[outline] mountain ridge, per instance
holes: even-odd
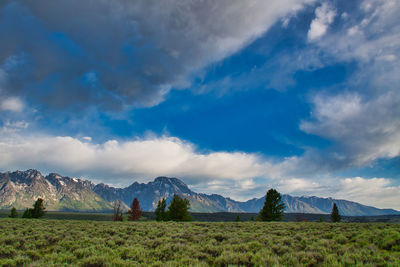
[[[192,212],[258,212],[263,206],[265,197],[250,199],[246,201],[238,201],[215,194],[208,194],[193,192],[181,179],[161,176],[147,183],[141,183],[135,182],[124,188],[113,187],[103,183],[95,184],[88,180],[66,177],[53,172],[44,177],[38,170],[30,169],[31,170],[0,173],[0,208],[9,208],[13,206],[20,208],[30,207],[37,196],[45,199],[49,210],[107,211],[112,209],[112,201],[121,200],[126,208],[131,204],[133,198],[137,197],[143,210],[148,211],[154,210],[159,199],[166,198],[167,203],[172,199],[173,195],[177,194],[190,200]],[[342,215],[355,216],[388,215],[400,214],[400,212],[392,209],[381,209],[342,199],[324,198],[313,196],[303,196],[299,197],[282,194],[282,200],[286,206],[285,213],[310,213],[329,214],[334,201],[337,205]]]

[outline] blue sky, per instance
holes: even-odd
[[[81,1],[6,1],[0,3],[0,171],[35,168],[45,173],[52,172],[81,177],[118,186],[126,186],[135,181],[147,182],[161,175],[174,176],[184,180],[194,191],[219,194],[241,200],[262,196],[270,186],[284,193],[343,198],[379,207],[400,209],[400,66],[399,62],[400,50],[399,2],[384,0],[330,1],[307,0],[197,1],[125,1],[121,0]]]

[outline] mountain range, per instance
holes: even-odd
[[[54,173],[44,176],[38,171],[32,170],[0,173],[0,208],[10,208],[14,206],[18,209],[23,209],[31,206],[36,199],[40,197],[45,200],[47,210],[72,211],[111,211],[114,200],[121,200],[127,209],[134,197],[137,197],[143,210],[148,211],[154,210],[159,199],[164,198],[169,202],[175,193],[191,201],[191,212],[259,212],[264,203],[265,197],[256,198],[243,202],[238,201],[215,194],[208,195],[194,192],[183,182],[177,178],[159,177],[147,184],[135,182],[129,186],[124,188],[111,187],[102,183],[96,185],[90,181],[81,179],[66,177]],[[341,215],[354,216],[398,215],[400,212],[392,209],[380,209],[345,200],[339,200],[330,198],[310,197],[303,196],[299,197],[282,194],[282,200],[286,207],[284,212],[291,213],[306,213],[327,214],[331,212],[333,203],[337,203]]]

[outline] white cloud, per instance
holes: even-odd
[[[331,197],[337,199],[343,199],[360,203],[362,204],[379,208],[390,208],[400,210],[400,186],[394,184],[393,180],[385,178],[373,178],[353,177],[345,178],[326,176],[328,177],[315,177],[311,179],[290,177],[281,179],[277,181],[271,181],[271,186],[279,189],[279,191],[293,195],[302,196],[301,195],[323,197]]]
[[[400,186],[395,186],[389,179],[381,178],[375,178],[367,179],[360,177],[353,178],[348,178],[340,180],[340,188],[337,193],[333,194],[337,198],[346,199],[350,199],[363,204],[381,208],[392,208],[400,210]]]
[[[313,41],[320,38],[321,37],[326,33],[329,26],[334,20],[336,13],[335,9],[327,2],[324,2],[320,7],[316,8],[315,13],[315,18],[311,23],[310,28],[308,32],[308,40]]]
[[[11,97],[1,100],[0,101],[0,110],[7,111],[17,112],[21,112],[24,108],[24,104],[23,103],[19,98],[15,97]]]
[[[341,198],[383,208],[399,208],[400,187],[391,185],[391,181],[383,178],[366,179],[358,177],[345,179],[324,177],[302,178],[291,176],[290,172],[301,171],[303,158],[289,158],[276,162],[269,161],[256,154],[237,152],[217,152],[201,153],[196,150],[194,145],[178,138],[165,136],[139,139],[121,142],[112,140],[99,144],[95,144],[87,140],[82,141],[71,137],[25,137],[11,133],[8,138],[1,138],[0,145],[0,169],[5,170],[36,168],[42,171],[53,172],[58,172],[64,175],[86,177],[97,182],[102,182],[119,186],[125,186],[130,184],[134,181],[148,182],[157,176],[166,176],[177,177],[184,180],[191,185],[193,190],[200,192],[221,194],[237,200],[245,200],[255,197],[261,197],[269,187],[277,188],[283,193],[298,195],[311,195]]]
[[[307,121],[303,121],[300,126],[303,131],[321,136],[327,138],[336,142],[335,150],[343,155],[343,161],[349,168],[353,165],[359,166],[363,166],[379,158],[391,158],[400,156],[400,95],[395,91],[389,91],[374,98],[362,101],[358,94],[342,94],[327,97],[317,95],[314,99],[314,107],[312,115],[314,120]]]
[[[29,127],[29,123],[25,121],[8,121],[8,120],[4,122],[2,127],[0,129],[0,137],[3,136],[11,135],[11,134],[19,132],[24,130],[28,128]]]
[[[358,94],[354,93],[348,93],[340,95],[333,97],[326,97],[326,98],[322,95],[318,95],[314,98],[315,110],[313,114],[318,120],[323,121],[327,120],[339,122],[353,117],[359,115],[361,111],[361,98]]]
[[[219,152],[201,153],[197,152],[194,145],[173,137],[166,137],[139,139],[131,141],[119,142],[113,139],[102,144],[95,144],[70,137],[46,137],[14,138],[0,140],[0,168],[5,169],[19,169],[36,168],[76,175],[85,174],[95,178],[107,179],[108,182],[130,184],[134,178],[152,178],[163,175],[189,178],[193,181],[202,182],[212,179],[231,179],[236,180],[247,179],[255,177],[273,175],[274,167],[258,155],[240,152]]]
[[[325,91],[316,93],[312,98],[312,109],[311,118],[301,123],[300,129],[308,133],[318,135],[334,142],[329,149],[316,154],[314,158],[322,157],[325,161],[331,164],[332,169],[339,169],[357,166],[363,166],[381,158],[392,158],[400,156],[400,65],[397,59],[400,55],[400,27],[398,15],[400,11],[400,1],[370,0],[364,0],[358,9],[353,10],[335,26],[335,30],[315,42],[319,47],[319,51],[332,57],[338,62],[356,62],[352,75],[342,84],[335,87],[335,93]],[[338,93],[337,88],[343,89]]]
[[[321,185],[315,181],[302,178],[289,178],[285,179],[282,179],[277,182],[276,185],[277,188],[282,190],[286,193],[291,194],[289,193],[298,194],[310,194],[314,195],[314,194],[318,193],[318,188],[322,186]]]
[[[359,19],[354,19],[342,18],[341,25],[335,32],[326,36],[326,38],[321,39],[317,42],[319,46],[340,59],[345,60],[358,60],[371,63],[387,55],[398,55],[400,44],[400,29],[398,15],[400,9],[400,5],[399,1],[393,0],[363,0],[358,10],[354,10],[352,15]]]

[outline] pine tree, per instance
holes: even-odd
[[[31,210],[33,209],[29,209],[27,208],[24,212],[22,216],[22,218],[32,218],[32,214]]]
[[[131,204],[130,210],[128,212],[128,220],[133,221],[137,221],[141,218],[142,214],[142,210],[141,210],[139,202],[137,198],[134,198],[133,202]]]
[[[341,221],[341,217],[339,213],[339,211],[337,207],[336,203],[334,203],[333,206],[331,214],[331,221],[334,222],[339,222]]]
[[[241,220],[239,215],[238,214],[235,221],[237,222],[240,222]]]
[[[40,218],[44,216],[46,212],[45,211],[44,201],[42,198],[38,198],[35,202],[33,206],[33,208],[28,209],[28,208],[25,210],[22,216],[22,218]]]
[[[166,200],[163,198],[158,201],[157,207],[155,211],[156,219],[158,221],[163,221],[167,220],[166,213]]]
[[[281,194],[277,191],[275,189],[271,189],[267,191],[265,202],[263,207],[259,214],[259,219],[262,221],[277,221],[282,220],[283,216],[283,212],[285,207],[284,203],[281,200]]]
[[[31,211],[32,218],[40,218],[44,216],[45,214],[44,200],[42,198],[38,198],[36,202],[34,203],[33,208]]]
[[[14,206],[11,210],[9,217],[12,218],[18,218],[18,214],[17,211],[15,207]]]
[[[190,203],[188,199],[183,199],[178,195],[175,194],[168,208],[169,209],[167,214],[168,218],[174,221],[190,221],[193,219],[192,218],[189,214],[188,210],[190,209]]]

